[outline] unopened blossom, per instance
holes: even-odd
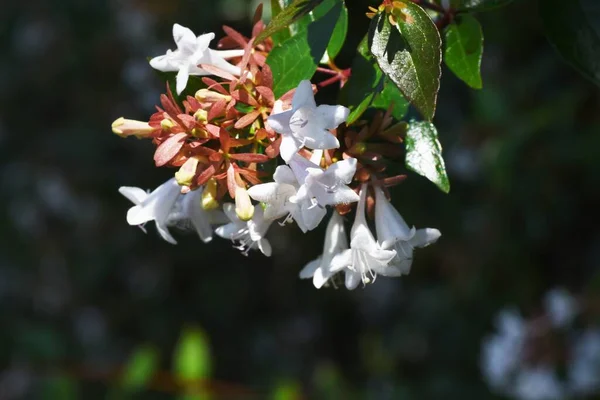
[[[365,284],[373,282],[376,278],[377,274],[385,275],[389,275],[390,271],[389,264],[396,255],[396,251],[381,248],[373,236],[367,224],[365,213],[367,185],[363,183],[360,193],[360,199],[357,207],[355,220],[351,230],[350,239],[350,249],[345,250],[334,257],[331,263],[331,270],[335,272],[344,270],[345,274],[345,285],[350,290],[356,288],[361,281]]]
[[[135,204],[127,213],[127,222],[131,225],[137,225],[141,226],[150,221],[154,220],[158,231],[162,238],[170,243],[175,244],[177,243],[168,230],[168,217],[181,194],[180,192],[181,188],[177,183],[175,178],[171,178],[153,191],[149,193],[140,188],[134,187],[120,187],[119,192]]]
[[[128,119],[121,117],[112,123],[112,132],[122,137],[135,136],[139,138],[143,138],[148,137],[156,130],[152,127],[146,122]]]
[[[339,105],[321,105],[317,107],[315,102],[311,82],[303,79],[298,86],[293,97],[291,110],[269,115],[268,123],[272,129],[283,135],[279,153],[287,163],[295,153],[304,146],[311,149],[331,149],[339,147],[339,140],[328,130],[337,128],[341,123],[345,122],[349,114],[349,109]]]
[[[326,208],[320,207],[307,197],[299,199],[296,195],[301,186],[289,166],[278,166],[274,174],[274,182],[255,185],[248,189],[248,194],[255,200],[262,202],[266,205],[263,217],[267,220],[271,220],[286,216],[285,221],[292,219],[296,222],[301,230],[305,232],[316,228],[326,214]]]
[[[235,247],[242,251],[243,255],[247,255],[250,250],[258,248],[265,256],[270,256],[272,251],[270,243],[265,237],[271,222],[264,219],[263,209],[260,205],[256,205],[252,219],[248,221],[244,221],[239,218],[235,210],[235,205],[231,203],[227,203],[223,205],[223,210],[231,222],[227,224],[219,227],[215,230],[216,234],[223,238],[232,240],[236,245]]]
[[[386,249],[395,249],[396,255],[390,264],[388,271],[388,276],[398,276],[409,273],[413,259],[413,249],[419,247],[425,247],[437,241],[441,235],[440,231],[432,228],[416,229],[414,227],[410,228],[399,213],[388,200],[381,187],[375,187],[376,200],[375,209],[375,217],[377,238],[382,247]]]
[[[320,288],[338,271],[332,271],[332,259],[342,251],[348,249],[348,243],[344,226],[343,218],[335,209],[327,227],[325,234],[325,240],[322,255],[307,264],[300,272],[300,278],[305,279],[312,278],[315,288]]]
[[[226,61],[227,58],[239,57],[243,56],[243,50],[215,50],[208,48],[209,44],[215,37],[214,33],[207,33],[196,37],[194,33],[189,29],[178,24],[174,24],[173,29],[173,36],[178,49],[173,51],[169,49],[165,55],[156,57],[150,60],[150,65],[157,70],[164,72],[178,72],[176,79],[176,90],[179,95],[185,89],[190,75],[211,75],[211,73],[200,67],[200,64],[211,65],[227,73],[238,76],[241,74],[240,68],[233,65]]]

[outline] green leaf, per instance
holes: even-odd
[[[273,34],[289,27],[292,23],[307,14],[321,3],[324,0],[296,0],[276,15],[267,26],[256,38],[255,43],[259,43]]]
[[[440,82],[441,66],[441,41],[438,30],[426,12],[416,4],[407,2],[402,10],[403,18],[397,17],[397,25],[391,25],[387,13],[380,13],[373,18],[369,30],[369,47],[382,71],[395,83],[403,94],[419,111],[427,120],[431,120],[435,113],[436,103]]]
[[[329,41],[343,8],[343,2],[337,1],[321,17],[308,25],[306,30],[301,31],[278,47],[274,48],[267,58],[267,62],[272,69],[274,84],[273,90],[276,98],[296,87],[301,80],[309,79],[313,76],[320,61],[327,48]],[[330,6],[329,2],[321,5],[325,7]]]
[[[480,68],[483,50],[483,33],[479,22],[473,17],[469,15],[460,15],[445,29],[445,45],[444,60],[449,69],[460,79],[473,88],[478,89],[482,89],[482,84]]]
[[[549,40],[566,61],[594,83],[600,85],[600,3],[596,0],[572,0],[567,2],[555,0],[544,0],[540,2],[540,11],[545,31]]]
[[[378,86],[381,81],[382,73],[369,51],[367,37],[365,36],[357,48],[357,54],[352,63],[352,74],[349,79],[340,92],[339,99],[339,103],[346,106],[351,110],[346,122],[349,125],[359,119],[369,106],[373,100]]]
[[[423,121],[411,121],[407,132],[405,141],[406,145],[406,166],[411,170],[425,177],[435,184],[444,192],[448,193],[450,189],[450,185],[442,155],[442,149],[438,137],[437,131],[435,127],[432,123]]]
[[[342,8],[329,41],[326,52],[320,61],[325,64],[336,57],[341,49],[346,38],[348,25],[348,12],[344,0],[324,0],[323,3],[292,25],[289,27],[293,35],[307,29],[308,25],[312,22],[323,17],[326,13],[337,4],[341,3]]]
[[[459,11],[466,11],[471,12],[492,10],[493,9],[504,6],[512,2],[514,0],[458,0],[451,3],[453,4],[458,3],[455,8]]]
[[[144,388],[150,380],[158,368],[158,353],[153,347],[147,346],[141,346],[132,355],[125,369],[122,381],[122,388],[129,390],[139,390]]]
[[[329,60],[333,60],[339,53],[342,48],[346,38],[348,26],[348,11],[343,0],[332,0],[341,3],[342,7],[341,12],[336,23],[332,34],[327,47],[326,54]],[[330,0],[324,0],[327,1],[332,1]]]
[[[279,44],[288,39],[292,36],[291,32],[290,27],[288,27],[273,33],[271,37],[275,45]],[[287,4],[286,0],[271,0],[271,19],[274,19],[286,8]]]
[[[177,377],[183,380],[193,380],[204,379],[210,376],[211,370],[211,362],[209,345],[204,333],[198,329],[184,329],[174,353],[174,363],[175,373]]]
[[[386,76],[383,82],[383,90],[376,95],[370,107],[387,110],[389,106],[393,104],[392,115],[395,119],[400,120],[405,116],[408,110],[409,102],[404,97],[395,84]]]

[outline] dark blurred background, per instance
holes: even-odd
[[[436,245],[417,252],[411,275],[400,279],[379,278],[375,284],[349,292],[344,289],[315,289],[309,281],[298,280],[299,269],[322,252],[324,227],[303,236],[297,227],[273,225],[270,236],[275,252],[270,259],[255,253],[246,258],[222,239],[204,246],[195,235],[179,235],[177,247],[161,240],[152,225],[147,235],[124,221],[130,203],[116,191],[122,185],[155,188],[175,171],[154,168],[152,143],[113,136],[109,124],[120,116],[146,121],[165,86],[145,60],[174,47],[170,30],[174,22],[221,37],[223,23],[248,34],[256,1],[31,0],[3,2],[0,23],[0,398],[134,398],[161,399],[184,395],[173,372],[182,332],[193,332],[208,345],[205,392],[212,398],[269,398],[494,399],[482,378],[479,366],[481,339],[493,330],[493,315],[505,305],[517,305],[525,314],[537,310],[543,292],[558,285],[579,296],[593,295],[600,285],[600,238],[598,205],[600,200],[600,97],[598,88],[565,65],[544,38],[534,0],[517,0],[507,8],[479,15],[484,30],[483,91],[471,91],[444,68],[436,120],[453,188],[448,196],[416,173],[393,191],[394,203],[410,225],[439,228],[443,235]],[[143,393],[123,392],[123,373],[140,348],[152,352],[159,373],[145,383]],[[337,64],[347,68],[369,21],[364,14],[370,1],[349,0],[350,34]],[[334,93],[324,92],[317,101],[334,103]]]

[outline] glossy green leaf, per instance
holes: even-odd
[[[300,81],[312,77],[327,48],[329,41],[343,8],[342,2],[337,1],[321,17],[308,25],[306,30],[299,32],[280,46],[273,49],[267,58],[267,62],[271,68],[274,82],[273,92],[277,98],[297,86]],[[322,6],[326,7],[330,4],[324,3]]]
[[[449,69],[459,78],[473,88],[478,89],[482,89],[482,81],[480,71],[481,62],[483,50],[483,34],[480,23],[473,17],[469,15],[460,15],[445,29],[445,43],[444,60]]]
[[[540,11],[546,34],[549,40],[566,61],[588,78],[600,86],[600,2],[596,0],[571,0],[567,2],[555,0],[545,0],[540,2]]]
[[[211,362],[209,345],[204,333],[198,329],[187,329],[183,331],[174,354],[174,363],[175,373],[177,377],[183,380],[193,380],[204,379],[210,376],[211,370]]]
[[[346,106],[351,110],[347,120],[348,125],[358,120],[374,99],[379,84],[382,78],[382,73],[369,51],[367,38],[366,35],[357,48],[357,54],[352,64],[352,74],[349,79],[340,92],[339,99],[339,103]]]
[[[389,15],[381,12],[372,19],[369,31],[369,47],[382,71],[395,83],[403,94],[419,111],[427,120],[431,120],[435,114],[436,102],[440,83],[441,65],[441,41],[438,30],[426,12],[416,4],[407,1],[406,7],[402,9],[404,18],[397,18],[397,25],[392,25],[389,20]]]
[[[129,390],[138,390],[144,388],[148,383],[158,368],[158,353],[153,347],[147,346],[142,346],[133,353],[125,369],[122,380],[122,388]]]
[[[289,26],[295,21],[303,17],[320,4],[324,0],[296,0],[276,15],[267,26],[256,38],[255,43],[259,43],[275,33],[285,29],[289,29]]]
[[[408,110],[409,102],[404,97],[395,84],[387,77],[383,81],[383,87],[381,92],[376,95],[372,102],[371,107],[383,110],[387,110],[390,105],[393,105],[392,111],[392,115],[395,119],[400,120],[405,116]]]
[[[308,14],[306,15],[290,26],[290,29],[293,35],[298,33],[307,29],[308,25],[314,21],[324,17],[327,12],[339,3],[341,4],[342,8],[327,46],[327,50],[320,63],[326,63],[330,59],[334,59],[341,49],[346,38],[348,25],[348,14],[344,0],[324,0],[321,4]]]
[[[405,141],[406,147],[406,166],[415,172],[425,177],[435,184],[444,192],[448,193],[450,189],[450,185],[442,155],[442,148],[438,138],[437,130],[432,123],[423,121],[411,121],[407,132]]]
[[[486,11],[490,10],[507,5],[514,0],[457,0],[456,2],[452,2],[452,4],[458,3],[456,7],[459,11],[467,11],[471,12],[482,11]]]

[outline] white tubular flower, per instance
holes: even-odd
[[[417,230],[409,227],[399,213],[387,199],[383,191],[380,187],[375,187],[376,200],[375,209],[375,217],[377,238],[382,247],[386,249],[393,248],[396,252],[396,256],[392,261],[388,270],[388,276],[401,276],[409,273],[413,259],[413,250],[417,247],[425,247],[437,241],[441,235],[440,230],[429,228],[421,229]]]
[[[600,329],[596,328],[587,329],[575,337],[572,352],[567,367],[567,374],[569,378],[569,390],[575,398],[580,398],[600,392]]]
[[[289,162],[289,165],[293,172],[300,186],[295,201],[300,201],[306,199],[319,206],[324,207],[328,205],[345,204],[355,202],[359,200],[359,196],[351,189],[347,186],[353,179],[356,169],[357,162],[355,158],[351,158],[334,163],[325,170],[312,162],[299,155],[293,155]]]
[[[334,257],[331,263],[331,271],[334,272],[345,270],[345,285],[350,290],[356,288],[361,281],[365,284],[372,282],[376,279],[377,274],[388,275],[390,269],[388,265],[396,255],[396,251],[382,249],[373,236],[367,224],[365,216],[365,212],[367,185],[363,183],[360,193],[360,198],[357,208],[355,220],[351,230],[351,240],[350,249],[343,251]]]
[[[205,210],[202,206],[202,195],[205,187],[201,187],[180,197],[175,206],[175,210],[170,213],[167,222],[167,226],[176,226],[185,229],[189,227],[197,233],[200,238],[204,243],[209,243],[212,239],[213,230],[211,224],[217,223],[222,219],[220,210]]]
[[[299,275],[301,279],[307,279],[312,277],[314,286],[318,289],[322,287],[336,272],[331,270],[331,263],[334,257],[342,251],[348,249],[348,244],[342,216],[334,210],[333,214],[327,226],[325,237],[325,241],[322,255],[316,259],[308,263],[301,271]]]
[[[198,66],[201,64],[212,65],[230,74],[238,76],[241,74],[241,69],[224,60],[228,58],[239,57],[243,55],[243,50],[231,50],[221,51],[210,49],[209,44],[215,37],[214,33],[208,33],[196,37],[194,33],[189,29],[178,24],[174,24],[173,29],[173,35],[177,48],[175,51],[167,50],[167,54],[150,59],[150,64],[153,68],[163,72],[178,72],[176,79],[176,86],[177,94],[180,94],[185,89],[190,75],[211,75],[211,73]]]
[[[481,360],[481,366],[484,377],[490,386],[496,391],[501,392],[506,391],[506,388],[512,386],[512,379],[516,371],[520,368],[521,361],[522,349],[527,335],[525,322],[517,310],[513,309],[507,309],[501,311],[497,317],[495,322],[498,332],[484,339],[482,343]]]
[[[321,105],[317,107],[315,102],[311,82],[303,79],[298,86],[292,100],[292,109],[269,116],[268,122],[272,129],[283,135],[279,153],[287,163],[299,149],[305,146],[311,149],[331,149],[339,147],[339,140],[328,130],[335,128],[346,120],[349,114],[349,109],[343,106]]]
[[[174,177],[161,185],[149,194],[145,191],[136,187],[120,187],[118,191],[136,205],[129,209],[127,215],[127,222],[131,225],[137,225],[142,226],[149,221],[154,220],[158,231],[162,238],[168,242],[173,244],[177,243],[168,230],[168,219],[170,214],[180,195],[180,187]]]
[[[547,314],[553,326],[557,328],[567,328],[574,320],[578,312],[578,305],[576,299],[566,290],[562,288],[555,288],[546,293],[544,300],[544,306]]]
[[[271,220],[286,216],[285,222],[293,218],[304,233],[317,227],[326,213],[325,208],[316,206],[308,198],[296,200],[296,195],[300,186],[292,170],[287,166],[278,166],[274,174],[274,182],[256,185],[248,189],[248,193],[254,200],[262,202],[266,204],[266,208],[264,212],[264,219]]]
[[[216,229],[215,233],[222,238],[229,239],[238,244],[235,247],[242,251],[243,255],[247,255],[250,250],[257,248],[266,256],[270,256],[272,252],[271,246],[268,240],[264,237],[272,221],[265,220],[262,207],[256,204],[252,219],[246,222],[241,220],[237,215],[234,204],[230,203],[223,204],[223,210],[231,222]]]
[[[562,384],[553,368],[542,365],[540,366],[534,366],[526,368],[520,371],[516,378],[514,390],[512,395],[516,398],[522,400],[558,400],[565,399],[566,395],[564,385]]]

